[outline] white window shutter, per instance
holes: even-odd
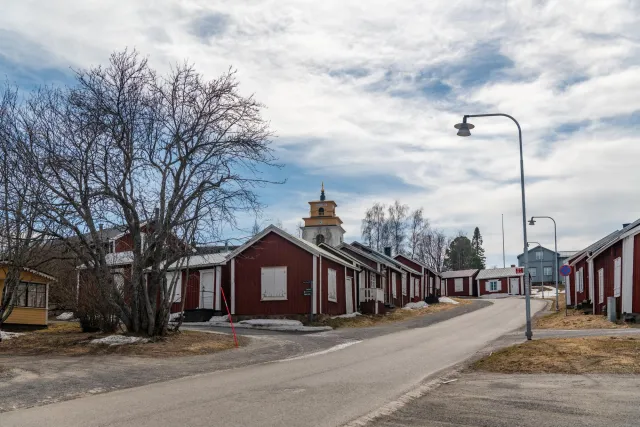
[[[486,281],[485,284],[485,290],[488,292],[492,291],[491,290],[490,285],[490,281]]]
[[[617,257],[614,261],[614,297],[620,297],[621,295],[622,268],[622,259]]]
[[[497,290],[498,292],[502,290],[502,282],[501,280],[497,280]]]

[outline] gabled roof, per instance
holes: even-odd
[[[419,265],[425,269],[429,270],[431,272],[436,275],[440,275],[428,266],[420,261],[414,259],[407,255],[402,254],[398,254],[393,258],[395,259],[399,257],[402,257],[406,259]]]
[[[319,247],[328,252],[332,253],[338,257],[346,258],[352,262],[355,266],[364,268],[371,271],[377,272],[377,270],[371,267],[359,260],[351,256],[347,253],[341,250],[326,243],[320,243]]]
[[[461,270],[447,271],[443,272],[440,274],[442,278],[449,278],[470,277],[472,276],[480,270],[476,269],[467,269],[465,270]]]
[[[625,235],[633,234],[636,230],[635,229],[640,226],[640,219],[639,219],[628,225],[622,229],[611,234],[612,238],[605,242],[599,247],[587,252],[589,259],[591,259],[597,256],[617,242],[623,239]]]
[[[618,236],[621,230],[616,230],[603,238],[592,244],[586,248],[580,251],[570,259],[573,261],[568,264],[570,265],[574,265],[585,257],[589,256],[592,252],[596,251],[609,242],[614,239]]]
[[[188,268],[200,268],[210,266],[225,265],[227,261],[227,256],[231,252],[225,252],[223,253],[217,253],[198,255],[191,256],[188,260],[184,259],[180,260],[175,263],[171,264],[168,268],[169,270],[173,270],[178,268],[182,269],[186,269],[188,264]]]
[[[29,268],[24,267],[20,269],[23,271],[28,272],[41,277],[48,280],[53,281],[58,281],[54,277],[37,270]],[[0,261],[0,267],[3,266],[9,266],[11,262],[5,261]]]
[[[480,280],[481,279],[489,279],[509,277],[518,276],[523,276],[523,273],[516,273],[516,267],[510,267],[508,268],[501,268],[480,270],[476,279]]]
[[[407,271],[415,275],[422,275],[422,273],[403,264],[391,257],[370,248],[358,242],[353,242],[351,245],[364,251],[371,254],[379,259],[385,264],[395,269],[399,269]]]
[[[227,260],[234,258],[258,241],[270,233],[274,233],[287,240],[304,250],[310,253],[327,258],[342,265],[353,268],[354,264],[338,257],[327,251],[311,243],[296,237],[279,228],[274,225],[270,225],[253,237],[243,245],[236,249],[227,256]]]

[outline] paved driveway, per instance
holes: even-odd
[[[4,427],[55,426],[78,427],[107,426],[172,427],[176,425],[203,426],[337,426],[376,411],[419,386],[423,380],[463,361],[505,333],[519,328],[524,322],[524,301],[519,298],[496,301],[488,307],[423,328],[409,329],[362,341],[336,351],[280,362],[255,365],[175,380],[38,407],[0,414],[0,425]],[[534,310],[542,309],[545,303],[533,301]]]
[[[461,426],[468,427],[567,427],[587,426],[636,427],[640,424],[640,376],[598,375],[512,375],[481,373],[464,374],[455,382],[442,385],[424,396],[413,401],[392,414],[372,422],[373,427],[412,427],[416,426],[447,427]]]

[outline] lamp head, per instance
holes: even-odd
[[[534,226],[536,222],[533,217],[532,217],[529,222],[529,225],[533,226],[533,224]]]
[[[459,123],[453,126],[457,129],[458,129],[457,135],[463,137],[467,137],[471,135],[470,130],[476,127],[472,124],[466,122],[466,118],[464,118],[462,123]]]

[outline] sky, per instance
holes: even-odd
[[[375,202],[390,204],[396,199],[414,209],[422,206],[431,225],[453,235],[462,230],[470,236],[477,225],[483,236],[488,266],[502,266],[501,214],[504,218],[506,262],[514,264],[523,247],[519,160],[517,128],[508,118],[470,118],[475,127],[470,138],[457,138],[454,126],[464,114],[507,113],[519,120],[523,133],[527,216],[553,216],[558,224],[558,250],[578,250],[640,216],[640,3],[636,1],[454,0],[357,1],[257,0],[115,1],[62,0],[3,2],[0,18],[0,74],[23,89],[72,83],[72,70],[106,63],[111,52],[135,47],[159,72],[187,59],[206,77],[214,78],[232,67],[236,69],[241,92],[265,103],[264,118],[269,121],[275,135],[272,146],[283,167],[264,176],[287,183],[259,190],[266,208],[259,223],[280,222],[291,232],[308,212],[308,201],[317,199],[323,181],[328,199],[335,200],[349,241],[360,238],[360,224],[365,210]],[[553,224],[542,219],[533,227],[528,227],[529,240],[553,248]],[[243,218],[241,225],[250,229],[254,218]]]

